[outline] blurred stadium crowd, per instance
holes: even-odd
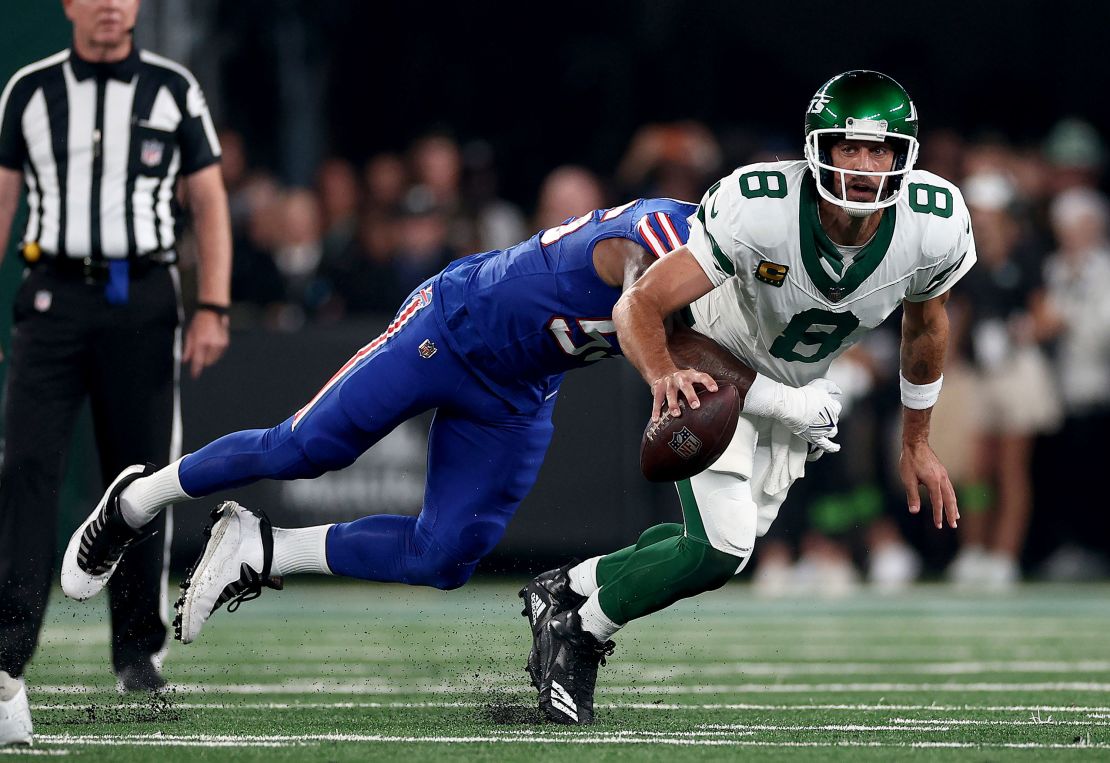
[[[817,588],[833,593],[852,589],[865,579],[882,588],[898,588],[931,568],[961,585],[1005,590],[1025,574],[1052,580],[1085,580],[1109,575],[1110,526],[1101,479],[1102,434],[1110,430],[1110,205],[1100,189],[1107,152],[1097,131],[1084,121],[1063,120],[1039,144],[1016,146],[993,134],[969,138],[948,130],[922,135],[919,166],[959,183],[973,216],[980,263],[955,290],[950,307],[953,332],[942,398],[933,416],[933,442],[959,488],[962,518],[956,541],[932,531],[929,521],[908,519],[896,474],[898,413],[898,326],[893,320],[836,363],[832,372],[848,399],[841,429],[842,455],[818,462],[790,499],[757,558],[756,588],[768,594]],[[228,129],[221,133],[235,244],[233,291],[235,324],[284,331],[361,316],[387,317],[415,285],[461,255],[508,246],[574,215],[646,195],[697,200],[711,183],[744,162],[802,157],[798,150],[729,149],[702,123],[684,122],[645,126],[636,133],[611,174],[602,176],[582,166],[561,166],[548,173],[529,208],[499,197],[495,149],[481,140],[461,143],[446,131],[422,135],[402,152],[379,153],[361,166],[330,157],[318,167],[313,188],[287,188],[254,161],[248,140]]]

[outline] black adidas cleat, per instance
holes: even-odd
[[[117,671],[117,689],[119,693],[158,692],[166,687],[167,682],[159,670],[148,657],[128,664]]]
[[[594,720],[594,695],[598,666],[605,664],[605,658],[613,653],[615,646],[612,641],[599,642],[594,635],[582,629],[580,618],[576,609],[554,616],[539,636],[539,658],[542,674],[539,691],[539,706],[546,719],[555,723],[577,725],[591,724]]]
[[[155,466],[149,464],[129,466],[112,482],[93,511],[71,536],[62,561],[61,584],[64,593],[70,598],[82,601],[98,593],[107,583],[127,548],[139,539],[151,534],[130,527],[123,518],[119,506],[119,498],[125,488],[136,480],[154,473]]]
[[[261,595],[263,587],[279,590],[283,587],[282,579],[270,575],[273,558],[273,539],[272,526],[263,512],[246,509],[229,500],[221,505],[210,514],[215,523],[205,530],[206,542],[200,558],[188,572],[181,585],[182,594],[175,605],[176,615],[174,620],[175,638],[185,644],[195,640],[203,626],[213,613],[226,603],[228,612],[235,612],[241,603],[252,600]]]
[[[578,606],[587,599],[570,588],[569,571],[580,563],[578,559],[573,559],[562,567],[542,573],[520,590],[518,594],[524,604],[521,614],[529,619],[533,638],[533,643],[526,666],[532,685],[539,691],[541,672],[538,655],[538,641],[540,633],[555,615]]]

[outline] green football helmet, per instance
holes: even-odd
[[[852,216],[862,217],[896,203],[902,191],[902,180],[913,168],[918,156],[918,119],[915,106],[904,88],[891,78],[878,72],[866,70],[852,70],[836,76],[824,84],[812,98],[805,119],[805,155],[821,197],[842,207]],[[892,169],[886,172],[865,173],[870,177],[879,177],[879,184],[874,202],[848,201],[846,197],[847,175],[856,174],[832,165],[828,150],[834,142],[845,139],[885,142],[896,152]],[[842,194],[835,193],[838,184]]]

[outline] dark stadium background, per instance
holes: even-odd
[[[608,177],[637,129],[645,123],[691,118],[710,125],[721,141],[726,163],[762,146],[797,155],[807,99],[829,75],[850,68],[875,68],[896,76],[914,96],[926,131],[949,127],[969,137],[996,133],[1017,146],[1039,142],[1060,116],[1077,115],[1104,131],[1110,120],[1110,67],[1106,62],[1110,10],[1090,2],[778,3],[690,2],[561,3],[557,4],[364,2],[357,0],[145,0],[137,33],[137,43],[188,63],[201,80],[218,123],[242,133],[253,158],[290,185],[309,184],[320,160],[336,154],[359,164],[380,151],[400,151],[428,130],[445,130],[461,141],[482,138],[493,148],[501,195],[530,212],[542,179],[553,167],[573,161]],[[488,570],[611,547],[675,512],[671,496],[637,479],[636,448],[646,402],[643,387],[623,363],[612,363],[569,380],[558,411],[558,434],[543,475]],[[381,327],[381,319],[282,334],[260,329],[236,332],[229,355],[215,370],[184,389],[186,449],[231,429],[274,424],[304,402],[337,365]],[[245,500],[273,509],[278,523],[299,524],[418,505],[423,452],[412,436],[391,443],[350,476],[293,487],[267,486],[239,493]],[[67,44],[68,26],[54,0],[5,0],[0,35],[0,71],[6,79],[17,68]],[[64,510],[75,519],[98,494],[91,445],[83,432],[63,495]],[[176,561],[183,567],[193,557],[205,506],[179,508]],[[18,261],[11,248],[3,266],[0,316],[5,346]],[[928,552],[942,560],[952,549],[942,542]],[[366,496],[378,497],[383,505],[366,507]]]

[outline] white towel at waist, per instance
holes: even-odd
[[[732,440],[720,458],[709,469],[715,472],[730,473],[753,482],[753,488],[772,496],[777,495],[788,488],[792,482],[804,475],[808,447],[805,441],[791,433],[784,425],[768,419],[741,414]],[[757,448],[764,453],[758,462],[768,465],[755,475],[755,457]]]
[[[779,422],[772,422],[769,435],[770,460],[761,487],[762,491],[772,497],[787,489],[796,480],[804,476],[808,447],[807,442],[793,433]],[[765,443],[761,442],[756,447],[763,447]]]

